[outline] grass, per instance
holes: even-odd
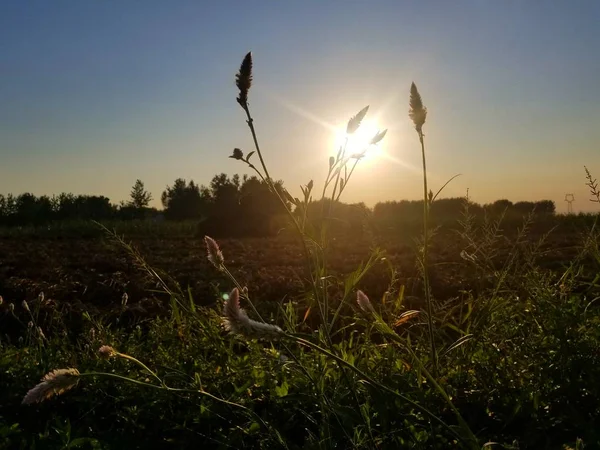
[[[303,188],[303,199],[296,199],[274,185],[247,100],[252,83],[252,55],[246,55],[237,77],[238,97],[256,148],[246,156],[238,148],[232,156],[258,174],[281,200],[292,201],[288,231],[279,238],[216,242],[198,235],[194,224],[117,224],[3,231],[1,244],[8,249],[2,281],[5,296],[0,307],[0,370],[3,386],[0,396],[0,448],[211,448],[368,449],[599,448],[600,288],[597,217],[526,217],[518,227],[507,226],[507,217],[474,217],[465,198],[463,215],[456,224],[439,224],[433,212],[437,196],[428,189],[424,137],[426,111],[415,85],[411,89],[410,112],[422,147],[424,186],[422,236],[413,231],[395,240],[368,225],[362,237],[340,235],[333,227],[339,200],[361,160],[341,147],[331,160],[321,196],[321,219],[307,220],[315,184],[311,179]],[[368,106],[348,121],[349,140],[368,112]],[[41,275],[54,282],[43,285],[46,295],[32,296],[31,292],[43,286],[28,283]],[[104,268],[90,278],[80,272],[93,266]],[[596,182],[587,171],[589,189],[597,200]],[[121,236],[127,234],[146,237],[136,245]],[[51,263],[59,252],[71,262],[60,265]],[[161,260],[158,249],[168,247],[168,257]],[[385,131],[373,136],[372,145],[384,138]],[[254,153],[260,161],[256,166],[250,161]],[[23,303],[13,300],[30,294]],[[203,281],[198,287],[192,274]]]

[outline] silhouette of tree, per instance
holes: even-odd
[[[536,202],[536,212],[543,214],[555,214],[556,210],[555,202],[550,200],[543,200]]]
[[[30,193],[25,193],[17,196],[15,205],[16,211],[16,215],[15,220],[20,224],[33,224],[37,225],[47,222],[52,219],[53,212],[52,205],[49,197],[43,196],[38,198],[34,195]]]
[[[205,224],[205,231],[214,236],[264,236],[274,233],[278,228],[276,217],[285,214],[285,209],[276,194],[270,189],[268,184],[254,176],[250,177],[246,175],[241,179],[237,173],[230,178],[223,173],[213,177],[210,184],[211,206],[209,216]],[[283,190],[283,182],[277,181],[275,187],[282,196]]]
[[[193,180],[188,183],[183,178],[176,179],[172,187],[168,186],[161,196],[161,201],[165,210],[165,217],[171,220],[179,220],[198,219],[206,216],[211,201],[210,194],[207,188],[195,184]]]
[[[110,202],[109,198],[102,196],[95,196],[81,195],[76,197],[75,198],[75,204],[76,218],[84,220],[99,220],[112,218],[115,212],[115,207]]]
[[[510,201],[506,199],[500,199],[502,200],[497,200],[490,206],[493,212],[498,213],[503,213],[504,211],[509,209],[513,207],[513,203]]]
[[[62,220],[78,218],[77,209],[76,202],[77,204],[76,196],[70,193],[61,193],[55,200],[56,217],[58,220]]]
[[[131,191],[130,195],[131,199],[127,206],[131,206],[140,209],[147,207],[152,199],[152,194],[145,190],[144,183],[139,179],[137,179]]]
[[[250,177],[245,177],[239,191],[240,216],[244,218],[245,229],[242,234],[259,236],[271,234],[277,231],[276,218],[286,214],[285,209],[277,195],[271,191],[268,185],[263,181],[254,176]],[[275,185],[280,197],[284,199],[283,190],[283,182],[277,181]],[[290,209],[290,204],[286,199],[286,206]]]

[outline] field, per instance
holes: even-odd
[[[349,278],[368,295],[390,330],[364,319],[350,300],[343,307],[338,331],[323,354],[291,342],[235,338],[220,327],[221,297],[233,288],[230,278],[210,264],[203,235],[195,224],[107,223],[108,232],[93,223],[24,229],[3,229],[0,234],[1,353],[0,448],[199,448],[351,448],[471,448],[465,429],[473,430],[480,446],[504,448],[596,448],[600,445],[597,377],[600,360],[598,299],[598,239],[591,233],[594,216],[532,217],[515,220],[441,226],[431,239],[430,272],[439,358],[438,372],[430,379],[433,366],[428,357],[422,279],[418,263],[418,227],[399,226],[397,230],[332,236],[328,256],[331,300],[346,298]],[[306,289],[308,276],[301,241],[284,231],[277,237],[218,240],[229,271],[246,287],[262,317],[318,343],[320,317]],[[73,390],[35,406],[21,405],[21,400],[46,372],[67,366],[110,375],[82,381]],[[100,345],[109,345],[137,360],[98,358]],[[331,352],[375,380],[368,381],[325,353]],[[357,280],[351,273],[371,258],[370,269]],[[148,371],[134,361],[148,365],[161,380],[157,385]],[[404,401],[386,394],[375,382],[409,400]],[[447,395],[460,412],[460,421],[444,399]],[[477,243],[479,255],[461,252]],[[109,379],[117,374],[130,380]]]
[[[128,293],[128,308],[143,316],[146,312],[151,316],[164,310],[168,296],[150,292],[156,288],[156,280],[138,264],[135,256],[117,239],[90,222],[59,225],[45,228],[5,229],[0,231],[0,291],[5,299],[18,303],[35,298],[41,291],[62,305],[88,310],[108,311],[120,304],[123,293]],[[195,223],[169,224],[114,222],[105,225],[120,238],[133,246],[150,267],[169,275],[186,290],[190,290],[197,304],[214,307],[219,292],[228,291],[231,287],[228,278],[217,273],[206,258],[204,236]],[[302,295],[306,275],[301,244],[292,234],[284,232],[274,237],[218,240],[230,267],[242,284],[252,288],[258,302],[281,302],[284,298]],[[332,240],[330,263],[334,274],[348,274],[369,257],[374,248],[382,249],[385,259],[375,266],[363,281],[365,289],[380,297],[390,282],[390,264],[398,273],[408,298],[420,298],[422,289],[417,263],[418,226],[404,225],[396,230],[378,234],[366,233],[360,236],[339,235]],[[528,251],[535,251],[535,264],[559,274],[580,251],[586,231],[593,225],[594,216],[588,216],[533,217],[523,233],[522,242],[516,243],[520,227],[526,225],[525,217],[501,223],[493,245],[494,263],[501,268],[517,244],[522,257]],[[441,228],[432,242],[431,263],[433,267],[432,282],[437,299],[444,302],[455,297],[463,290],[474,289],[482,285],[460,253],[469,246],[458,224]]]

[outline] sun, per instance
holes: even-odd
[[[375,120],[363,120],[357,131],[351,135],[346,134],[346,125],[341,126],[336,129],[334,141],[334,147],[336,152],[345,146],[345,155],[350,158],[353,155],[363,155],[361,163],[373,162],[383,155],[382,143],[385,139],[374,145],[371,144],[374,137],[383,130]]]

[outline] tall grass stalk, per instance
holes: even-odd
[[[409,115],[413,122],[418,135],[421,147],[423,174],[423,231],[422,268],[427,316],[428,329],[430,344],[430,355],[433,366],[433,373],[437,375],[438,369],[438,358],[435,341],[433,319],[433,308],[428,266],[430,238],[429,231],[430,226],[429,222],[430,204],[433,199],[433,194],[428,190],[426,156],[423,129],[427,114],[427,109],[423,104],[421,97],[414,82],[412,82],[410,92]]]

